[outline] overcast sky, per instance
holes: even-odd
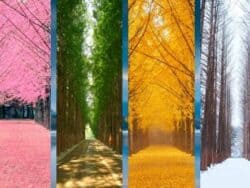
[[[244,12],[241,5],[245,5],[244,1],[246,0],[225,0],[225,3],[227,7],[228,15],[228,16],[231,21],[228,26],[230,31],[231,31],[233,36],[232,45],[230,60],[230,66],[231,66],[229,70],[232,69],[231,87],[232,89],[231,93],[232,95],[232,126],[237,127],[242,126],[243,124],[243,112],[241,107],[241,103],[243,95],[242,84],[243,81],[242,78],[244,67],[244,61],[243,57],[245,52],[244,53],[244,48],[242,40],[242,36],[244,32],[243,28],[242,27],[242,21],[244,17]]]

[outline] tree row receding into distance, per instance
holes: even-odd
[[[69,0],[62,0],[58,2],[58,11],[57,15],[58,25],[58,53],[57,57],[58,71],[58,93],[57,106],[58,112],[57,135],[57,151],[59,155],[62,152],[85,139],[85,126],[89,124],[96,138],[115,149],[116,151],[121,152],[121,57],[121,2],[113,0],[108,2],[98,1],[92,1],[93,13],[96,23],[89,24],[89,19],[87,16],[87,2],[79,0],[73,2]],[[86,40],[89,28],[90,25],[94,31],[93,38],[93,46],[91,46],[90,55],[84,53],[89,44]]]

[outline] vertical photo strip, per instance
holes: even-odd
[[[195,188],[194,132],[194,53],[194,1],[180,0],[179,1],[171,0],[162,1],[158,0],[129,0],[128,7],[129,46],[128,51],[129,65],[128,69],[129,97],[129,112],[128,125],[129,148],[128,171],[128,187],[132,188],[145,187],[156,187]]]
[[[250,24],[249,20],[250,12],[250,6],[249,1],[243,0],[233,0],[229,1],[223,0],[210,0],[212,1],[201,0],[201,75],[200,79],[201,85],[201,159],[200,167],[201,173],[201,188],[216,188],[225,187],[229,188],[240,187],[249,187],[250,159],[250,125],[249,121],[250,113],[250,97],[250,75],[250,43],[249,39],[250,29]]]
[[[116,0],[107,1],[99,0],[59,0],[57,4],[57,88],[57,188],[64,188],[95,187],[122,187],[122,81],[122,0]]]
[[[50,87],[50,17],[50,0],[1,0],[0,3],[0,186],[4,188],[23,187],[27,187],[50,188]]]

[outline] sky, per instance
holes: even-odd
[[[94,11],[95,9],[93,0],[88,0],[87,2],[86,0],[87,12],[87,16],[88,20],[87,25],[87,31],[84,37],[85,37],[86,43],[82,44],[85,45],[82,47],[84,51],[84,52],[88,59],[90,63],[92,63],[91,56],[92,56],[94,41],[94,24],[96,23],[96,19],[94,17]],[[93,94],[91,90],[89,90],[87,94],[87,102],[90,108],[92,106],[93,102]],[[89,71],[87,77],[88,75],[88,81],[90,86],[93,85],[93,76],[92,72]],[[87,48],[86,46],[87,44]]]
[[[229,23],[229,31],[233,33],[232,34],[233,40],[232,39],[231,57],[229,60],[230,65],[230,69],[232,69],[231,85],[232,105],[232,126],[235,127],[242,127],[243,125],[243,117],[242,104],[241,99],[242,101],[243,94],[242,81],[243,83],[242,77],[244,68],[244,64],[243,60],[244,52],[243,42],[241,37],[242,37],[244,31],[242,27],[242,20],[244,16],[244,13],[241,6],[245,4],[245,0],[228,0],[230,1],[225,1],[226,9],[227,7],[228,16],[231,21]]]

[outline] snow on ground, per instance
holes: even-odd
[[[49,130],[48,130],[33,121],[13,120],[7,121],[0,121],[0,188],[50,188],[50,135]]]
[[[225,161],[210,168],[206,171],[201,172],[201,188],[248,188],[250,187],[249,183],[250,177],[250,162],[245,159],[241,158],[230,158]]]

